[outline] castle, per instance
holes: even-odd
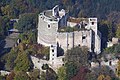
[[[59,47],[64,50],[65,53],[68,49],[70,49],[76,46],[86,46],[88,48],[89,52],[95,52],[97,54],[101,53],[101,35],[99,31],[98,30],[97,22],[97,18],[74,18],[69,16],[69,15],[64,9],[60,10],[59,9],[58,5],[56,5],[52,10],[48,10],[44,11],[43,12],[39,14],[38,25],[38,36],[37,40],[38,44],[42,44],[42,45],[50,47],[50,59],[49,61],[53,64],[57,63],[59,57],[57,55],[57,47]]]

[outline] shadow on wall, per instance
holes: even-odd
[[[62,56],[64,55],[64,51],[61,47],[60,48],[58,44],[57,51],[57,57]]]

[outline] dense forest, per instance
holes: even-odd
[[[106,48],[106,42],[111,41],[113,37],[116,37],[120,39],[120,0],[0,0],[0,42],[5,39],[5,38],[8,34],[7,35],[8,30],[14,28],[18,29],[21,33],[17,38],[21,39],[21,43],[16,47],[10,48],[12,49],[8,52],[5,51],[1,52],[0,50],[0,53],[6,53],[2,56],[0,55],[0,69],[3,69],[11,72],[9,75],[5,76],[0,76],[0,80],[4,78],[4,79],[9,80],[37,80],[76,80],[77,77],[80,80],[119,80],[112,71],[109,70],[108,66],[106,66],[100,69],[95,72],[88,70],[89,66],[88,67],[89,64],[87,60],[88,56],[88,52],[86,48],[85,49],[77,47],[73,49],[69,50],[65,56],[65,60],[66,62],[64,66],[59,69],[58,70],[57,75],[47,64],[43,65],[43,69],[47,71],[45,72],[41,72],[41,75],[39,74],[40,72],[38,69],[33,69],[33,64],[30,59],[30,55],[40,55],[40,58],[45,58],[42,56],[46,56],[46,60],[49,60],[49,48],[37,44],[37,28],[38,14],[43,11],[46,10],[53,8],[55,5],[59,5],[60,9],[64,9],[69,12],[70,16],[79,18],[83,17],[87,18],[92,17],[97,17],[98,19],[98,28],[102,34],[102,42],[103,54],[99,56],[105,56],[104,55],[104,53],[111,54],[113,54],[113,56],[119,55],[120,51],[120,44],[109,48]],[[11,19],[19,19],[18,22],[13,23],[12,21],[11,23]],[[2,50],[4,45],[0,45],[0,49]],[[25,73],[29,71],[29,76]],[[98,55],[98,60],[92,60],[95,61],[99,61],[99,57]],[[120,61],[117,63],[120,65]],[[80,77],[79,74],[83,74]],[[117,67],[119,67],[120,70],[120,66]]]
[[[111,40],[111,37],[116,37],[114,36],[120,37],[120,33],[118,29],[119,29],[120,15],[120,8],[119,3],[120,5],[120,0],[1,0],[0,3],[0,14],[2,17],[1,19],[6,20],[6,18],[11,19],[15,18],[13,19],[19,18],[21,14],[28,13],[35,13],[36,15],[40,13],[41,11],[53,8],[55,5],[59,5],[61,9],[63,8],[68,11],[69,11],[70,16],[79,17],[97,17],[99,22],[100,27],[99,28],[102,33],[106,32],[105,33],[106,35],[102,36],[104,37],[106,36],[107,39]],[[9,22],[6,26],[6,22],[5,24],[1,24],[0,31],[1,32],[5,32],[6,30],[6,29],[10,28],[9,26]],[[7,27],[2,27],[5,26]]]
[[[118,0],[1,0],[0,3],[1,1],[0,5],[1,9],[1,15],[8,15],[9,17],[13,17],[15,18],[19,16],[19,15],[23,13],[36,12],[40,12],[47,9],[50,9],[56,5],[59,4],[60,7],[70,11],[70,15],[77,17],[81,16],[88,17],[96,17],[100,19],[107,19],[107,17],[114,13],[114,12],[119,13],[120,9],[119,2],[120,4],[120,1]]]

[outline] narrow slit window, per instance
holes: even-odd
[[[50,28],[50,25],[48,25],[48,28]]]

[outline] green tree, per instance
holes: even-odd
[[[7,16],[3,16],[1,17],[0,18],[0,34],[1,36],[5,36],[5,35],[10,28],[10,20]]]
[[[30,80],[30,79],[26,72],[20,71],[21,72],[17,72],[14,78],[14,80]]]
[[[5,7],[1,7],[1,9],[4,15],[7,15],[9,18],[11,14],[11,10],[10,5],[6,5]]]
[[[46,70],[46,80],[57,80],[57,75],[55,71],[53,69],[49,68]]]
[[[120,24],[117,25],[116,37],[120,38]]]
[[[49,68],[45,71],[47,72],[42,72],[41,75],[40,80],[57,80],[57,75],[54,70],[53,70],[50,68]]]
[[[14,62],[17,57],[18,53],[17,55],[18,48],[15,48],[15,50],[13,49],[11,49],[11,51],[5,55],[3,56],[1,60],[3,61],[4,64],[5,62],[5,69],[8,70],[13,70],[13,69],[15,65],[15,63]]]
[[[5,80],[5,77],[4,76],[0,76],[0,80]]]
[[[91,72],[90,72],[88,73],[87,73],[85,77],[86,77],[86,80],[97,80],[97,75],[95,73]]]
[[[78,70],[77,65],[73,62],[68,62],[65,64],[66,70],[66,72],[67,76],[66,76],[68,80],[69,80],[74,76],[76,75]]]
[[[117,55],[118,54],[119,56],[120,50],[120,44],[117,44],[114,49],[114,51],[116,54]]]
[[[88,51],[87,47],[74,47],[76,48],[72,48],[71,50],[68,50],[65,56],[65,61],[68,62],[74,62],[75,63],[79,66],[87,65],[88,61],[88,57],[87,54],[88,56]],[[81,57],[82,57],[82,58],[81,59]]]
[[[15,64],[15,68],[14,66],[15,71],[29,71],[31,69],[32,65],[31,61],[28,55],[28,53],[24,52],[19,52],[17,57],[15,61],[14,60]]]
[[[21,14],[18,22],[17,28],[21,31],[25,32],[33,29],[36,29],[37,23],[37,15],[34,13],[23,13],[25,14]]]
[[[40,70],[38,69],[33,69],[30,73],[29,71],[30,79],[33,80],[37,80],[39,78],[40,74]]]
[[[0,17],[0,36],[4,36],[4,27],[2,25],[2,17]]]
[[[88,56],[87,58],[88,53],[88,49],[85,47],[75,47],[67,51],[66,55],[65,56],[65,65],[67,77],[68,80],[70,79],[77,74],[77,73],[80,68],[80,67],[85,66],[87,66],[88,62]]]
[[[58,73],[57,76],[58,74],[58,79],[56,80],[67,80],[67,78],[66,67],[63,66],[59,68],[57,72]]]

